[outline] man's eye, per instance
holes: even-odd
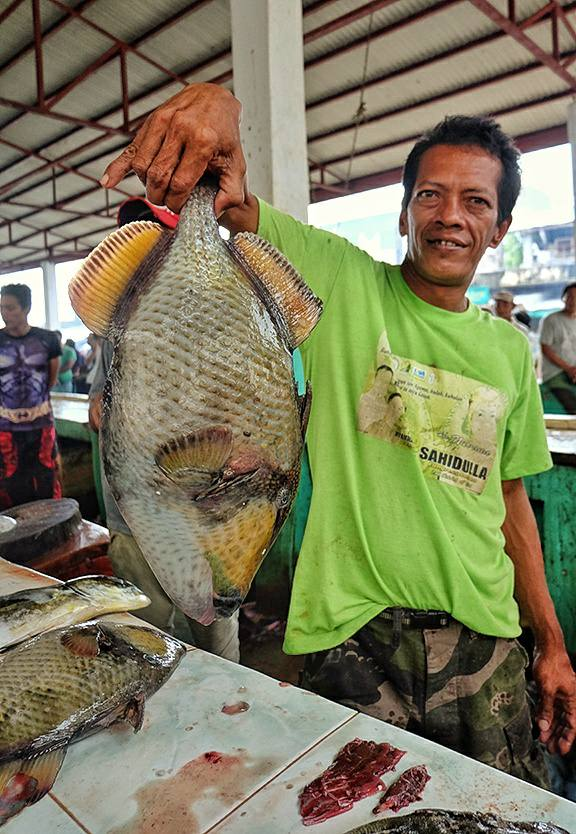
[[[417,199],[422,200],[432,199],[437,196],[437,192],[432,190],[426,189],[418,192],[417,195]]]
[[[481,197],[475,196],[474,196],[470,198],[473,205],[485,206],[490,207],[490,203],[485,199]]]

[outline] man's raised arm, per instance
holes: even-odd
[[[109,164],[101,180],[103,187],[114,188],[131,170],[136,173],[145,186],[147,198],[156,205],[165,205],[175,212],[179,212],[195,185],[205,172],[213,173],[219,180],[219,190],[215,199],[215,212],[221,222],[233,231],[256,231],[258,224],[258,201],[247,192],[246,165],[240,139],[239,126],[241,114],[241,104],[228,90],[215,84],[201,83],[190,85],[161,105],[148,117],[132,141],[117,158]]]

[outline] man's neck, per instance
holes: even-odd
[[[21,337],[25,336],[31,331],[31,326],[27,322],[17,326],[5,327],[5,332],[9,335],[13,337]]]
[[[467,310],[469,303],[465,294],[467,287],[457,286],[452,287],[432,284],[421,277],[414,268],[410,260],[406,259],[401,266],[402,276],[412,292],[428,304],[453,312],[463,312]]]

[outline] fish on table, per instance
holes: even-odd
[[[390,832],[397,834],[571,834],[565,830],[551,823],[541,822],[521,822],[504,819],[496,814],[476,812],[463,812],[440,809],[425,809],[395,818],[384,818],[353,829],[346,834],[386,834]]]
[[[91,330],[111,340],[115,351],[104,393],[102,428],[104,468],[116,500],[142,552],[168,595],[187,615],[206,625],[218,615],[229,616],[239,607],[260,564],[287,515],[297,489],[303,440],[310,403],[310,391],[299,398],[293,378],[292,351],[307,337],[319,319],[322,304],[277,249],[251,233],[242,233],[227,241],[222,240],[213,209],[215,186],[197,185],[183,209],[175,233],[150,222],[133,222],[113,232],[91,253],[68,288],[74,309]]]
[[[152,628],[114,623],[92,622],[46,632],[0,654],[0,826],[24,808],[42,798],[54,783],[70,743],[120,720],[128,721],[137,732],[142,726],[145,700],[158,690],[171,676],[186,652],[180,641]]]
[[[126,580],[114,577],[96,575],[76,578],[56,585],[22,590],[8,595],[0,596],[0,649],[22,641],[47,630],[85,621],[104,614],[129,611],[145,607],[150,604],[149,598],[135,586]]]

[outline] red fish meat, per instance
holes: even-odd
[[[340,750],[331,766],[302,790],[299,801],[300,812],[304,826],[319,823],[350,810],[355,802],[384,789],[384,785],[378,777],[394,768],[405,752],[386,743],[378,743],[357,738],[347,744]]]
[[[426,768],[423,764],[408,769],[402,773],[396,782],[390,786],[373,811],[374,815],[386,810],[390,810],[395,812],[415,801],[421,800],[423,791],[430,777]]]

